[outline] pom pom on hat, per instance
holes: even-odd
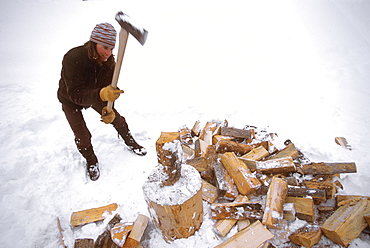
[[[112,25],[108,23],[101,23],[96,25],[92,32],[89,40],[110,48],[114,48],[115,47],[116,37],[117,32],[116,31]]]

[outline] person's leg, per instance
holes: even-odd
[[[87,168],[89,175],[92,180],[97,180],[100,176],[98,165],[98,160],[94,152],[91,142],[91,134],[87,127],[80,108],[69,106],[63,104],[62,107],[68,122],[74,134],[75,138],[75,143],[78,149],[81,154],[86,160],[87,164]]]
[[[138,144],[133,137],[130,131],[127,123],[124,117],[119,114],[115,108],[113,108],[116,117],[112,123],[111,123],[117,131],[118,133],[122,138],[129,149],[130,150],[137,154],[142,156],[147,154],[145,153],[147,153],[145,148]],[[97,104],[92,106],[101,116],[102,110],[105,105],[104,105]]]

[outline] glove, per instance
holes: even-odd
[[[105,124],[109,124],[113,122],[116,116],[113,110],[110,112],[108,112],[107,107],[106,105],[102,110],[101,121],[105,123]]]
[[[100,96],[101,100],[105,101],[114,102],[120,95],[120,94],[124,92],[123,90],[115,89],[110,85],[105,87],[100,90]]]

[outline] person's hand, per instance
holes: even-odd
[[[123,90],[115,89],[110,85],[105,87],[100,90],[100,97],[102,101],[106,101],[113,102],[119,97],[121,93],[125,93],[124,92]]]
[[[116,116],[113,110],[110,112],[108,112],[107,107],[106,105],[102,110],[101,121],[105,123],[105,124],[109,124],[113,122]]]

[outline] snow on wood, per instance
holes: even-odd
[[[347,163],[341,162],[343,163],[315,163],[305,164],[301,167],[304,174],[315,175],[319,174],[320,175],[324,175],[328,174],[331,175],[341,173],[356,173],[357,171],[356,164],[354,163]]]
[[[218,220],[213,226],[216,233],[220,235],[222,237],[226,236],[230,231],[233,226],[239,221],[235,219],[221,219],[223,220]],[[246,202],[248,201],[248,197],[241,195],[237,195],[239,196],[235,199],[234,203],[241,202],[241,203]]]
[[[299,229],[291,235],[289,236],[289,240],[295,244],[298,245],[303,246],[307,248],[310,248],[319,242],[321,238],[322,234],[322,232],[320,228],[316,226],[306,226]]]
[[[89,210],[84,210],[72,213],[70,221],[71,225],[75,227],[78,226],[93,222],[104,220],[108,214],[110,214],[117,209],[118,205],[115,203],[109,205],[97,208],[87,209]]]
[[[327,238],[340,245],[344,246],[348,246],[352,240],[358,237],[368,224],[363,217],[365,213],[369,201],[365,199],[362,199],[354,205],[349,204],[342,206],[335,211],[334,214],[329,217],[322,226],[321,228]]]
[[[287,182],[282,179],[274,176],[270,184],[266,199],[266,204],[262,221],[262,223],[270,228],[276,228],[281,229],[281,221],[283,218],[283,208],[288,189]]]
[[[221,162],[230,175],[233,179],[237,187],[240,194],[245,195],[251,194],[255,193],[258,188],[262,185],[258,180],[250,171],[247,166],[236,157],[235,153],[231,152],[226,153],[221,155]]]
[[[264,227],[260,221],[256,221],[248,227],[237,233],[221,244],[215,247],[216,248],[255,248],[259,247],[265,242],[270,239],[274,236],[269,230]]]
[[[136,219],[132,227],[132,229],[125,241],[123,247],[126,248],[138,247],[139,245],[145,230],[147,227],[149,220],[150,219],[146,216],[141,214],[139,214]]]

